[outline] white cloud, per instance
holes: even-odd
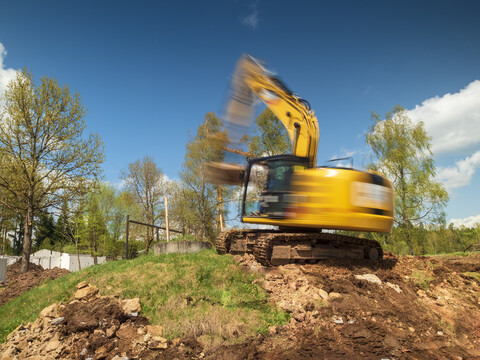
[[[432,137],[432,149],[435,155],[446,153],[466,151],[470,152],[476,150],[480,144],[480,101],[480,80],[475,80],[466,87],[458,92],[452,94],[448,93],[441,97],[437,96],[426,100],[408,112],[409,117],[414,120],[422,120],[425,124],[425,128]]]
[[[1,42],[0,45],[0,97],[1,97],[6,89],[9,82],[15,77],[17,72],[15,69],[9,68],[5,69],[4,60],[7,54],[7,52],[3,44]],[[1,104],[1,98],[0,100],[0,106]]]
[[[472,156],[467,157],[464,159],[456,162],[454,166],[446,167],[438,167],[436,179],[444,184],[448,191],[449,190],[469,185],[474,175],[477,168],[480,167],[480,151],[476,151]]]
[[[417,121],[422,120],[428,133],[432,138],[432,148],[434,155],[451,154],[461,155],[465,158],[456,162],[453,166],[438,167],[436,179],[442,182],[448,190],[470,185],[476,171],[480,166],[480,119],[480,80],[475,80],[456,93],[449,93],[442,96],[437,96],[426,100],[407,112],[410,118]]]
[[[259,14],[256,1],[250,5],[251,10],[252,10],[250,14],[243,18],[242,21],[243,25],[249,27],[254,30],[257,28],[259,21]]]
[[[475,227],[479,225],[480,223],[480,215],[475,215],[477,216],[471,216],[461,219],[460,218],[456,219],[452,219],[448,222],[452,224],[455,225],[453,226],[458,228],[463,226],[466,227]]]

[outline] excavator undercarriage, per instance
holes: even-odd
[[[278,230],[252,229],[228,230],[221,233],[218,237],[216,243],[216,249],[219,254],[225,254],[229,253],[234,255],[253,254],[258,262],[265,266],[275,266],[293,263],[314,263],[320,260],[331,258],[381,260],[383,256],[383,251],[379,243],[373,240],[357,238],[338,234],[319,232],[295,232]]]

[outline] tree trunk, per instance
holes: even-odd
[[[147,227],[147,239],[145,251],[145,255],[148,255],[153,237],[150,233],[151,232],[151,228],[149,227]]]
[[[3,254],[1,255],[5,256],[6,248],[7,234],[7,230],[5,226],[4,230],[3,239]]]
[[[98,250],[96,232],[95,227],[93,230],[93,238],[92,255],[94,261],[94,265],[96,265],[98,264],[97,255]]]
[[[27,211],[25,216],[24,233],[23,245],[22,258],[21,272],[22,274],[27,272],[29,268],[29,264],[30,256],[32,241],[33,217],[33,207],[30,203],[27,207]]]
[[[408,221],[406,226],[405,229],[405,240],[408,246],[409,250],[409,255],[414,255],[413,241],[412,236],[412,228],[410,222]]]
[[[75,242],[76,252],[78,265],[78,269],[80,272],[81,268],[81,263],[79,254],[78,243],[78,238]]]

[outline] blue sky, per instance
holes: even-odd
[[[236,60],[245,52],[264,60],[290,88],[311,103],[320,123],[319,162],[338,156],[353,155],[355,166],[362,167],[370,160],[363,136],[371,124],[370,110],[383,114],[399,104],[410,110],[412,118],[422,118],[432,138],[439,179],[447,186],[451,199],[447,208],[447,218],[458,224],[480,222],[480,54],[480,1],[274,1],[269,0],[167,1],[0,1],[0,92],[17,69],[28,67],[37,79],[44,75],[52,77],[78,91],[88,109],[87,121],[88,131],[98,133],[104,141],[107,159],[104,167],[106,180],[118,184],[121,170],[129,163],[148,155],[152,156],[169,178],[177,178],[185,153],[185,144],[209,111],[221,111]]]

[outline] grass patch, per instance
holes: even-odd
[[[439,321],[439,326],[443,331],[444,332],[449,335],[454,335],[456,334],[456,330],[455,326],[451,323],[442,319],[442,320]]]
[[[165,336],[170,339],[187,335],[217,337],[224,339],[244,337],[266,332],[269,326],[285,324],[289,319],[288,315],[269,304],[267,295],[260,287],[253,283],[256,275],[245,273],[234,264],[231,256],[218,256],[212,249],[193,254],[146,255],[132,260],[122,260],[91,267],[76,273],[72,273],[60,278],[46,282],[14,299],[0,307],[0,342],[5,341],[7,335],[19,325],[34,321],[42,309],[54,302],[65,302],[71,299],[78,282],[85,281],[98,287],[102,295],[119,295],[122,299],[139,297],[142,305],[142,313],[151,323],[164,326]]]
[[[436,257],[447,258],[455,256],[469,257],[475,254],[475,252],[471,251],[465,251],[467,252],[460,251],[456,251],[458,252],[445,253],[427,254],[423,255],[425,256],[432,257]]]
[[[411,279],[414,283],[416,285],[424,290],[428,290],[429,288],[429,283],[434,280],[434,277],[428,275],[427,271],[419,270],[415,270],[417,271],[413,271],[410,277]]]
[[[321,308],[323,307],[327,307],[329,305],[328,300],[320,299],[317,302],[317,306]]]
[[[477,280],[480,282],[480,273],[478,272],[465,272],[464,275]]]

